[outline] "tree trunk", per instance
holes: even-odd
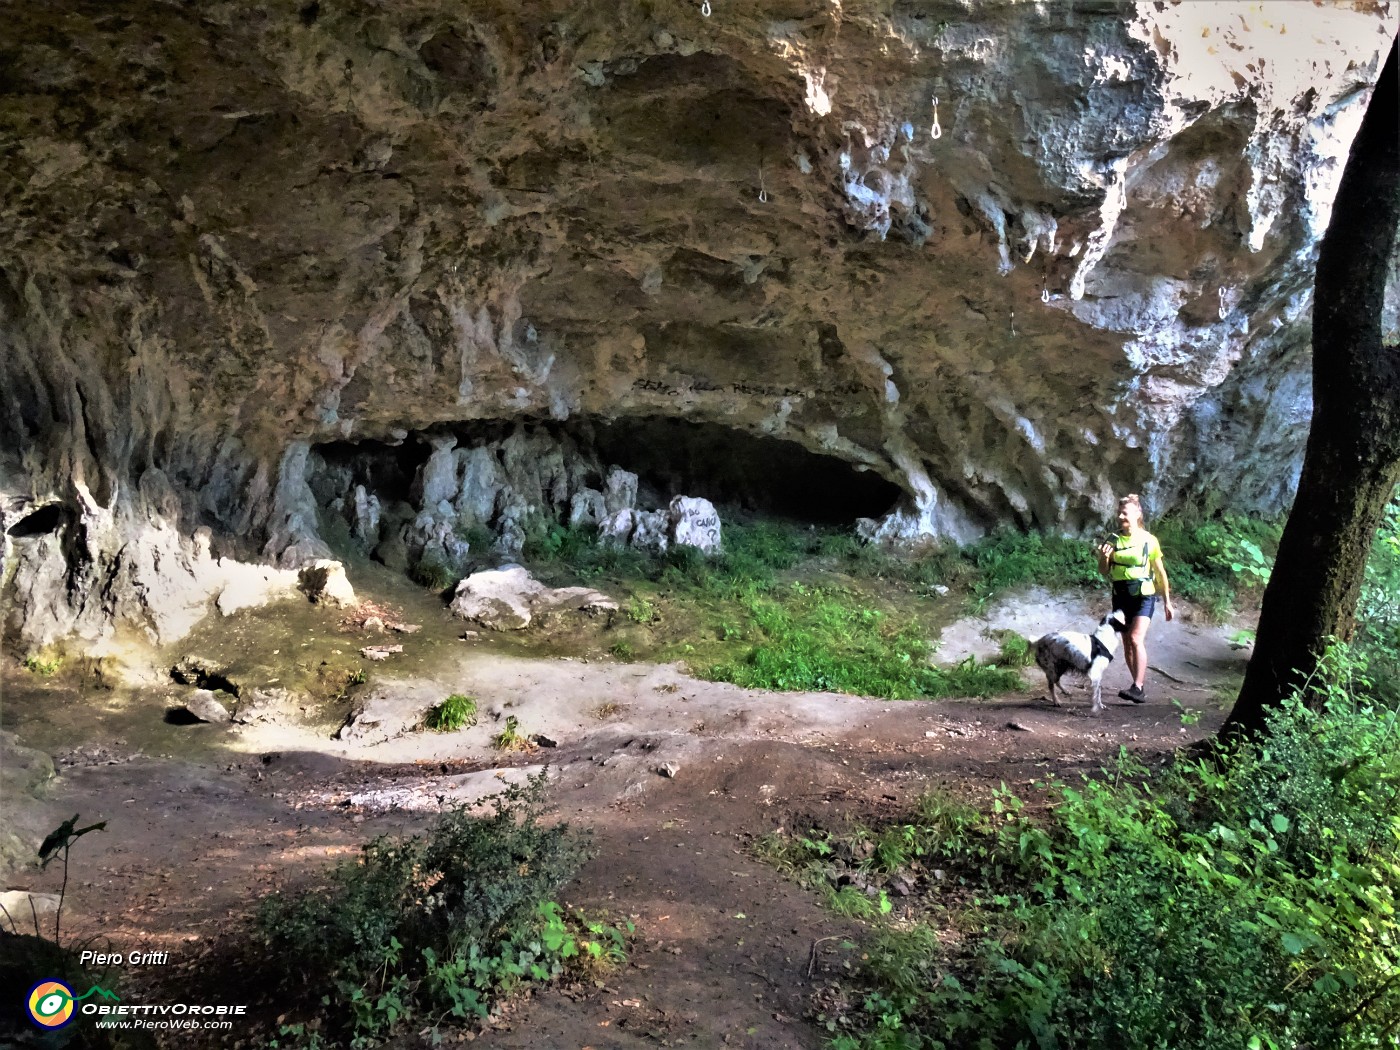
[[[1265,593],[1254,650],[1240,694],[1221,735],[1262,731],[1266,714],[1312,673],[1329,636],[1349,640],[1368,553],[1386,505],[1400,476],[1400,349],[1383,345],[1381,323],[1387,265],[1400,223],[1400,72],[1397,68],[1397,41],[1392,47],[1350,153],[1317,261],[1313,326],[1313,418],[1298,489]]]

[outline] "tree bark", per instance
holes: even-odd
[[[1350,153],[1317,261],[1313,326],[1313,418],[1297,492],[1264,597],[1254,649],[1238,699],[1221,735],[1262,732],[1267,714],[1312,673],[1329,637],[1350,639],[1367,557],[1386,505],[1400,477],[1400,349],[1383,345],[1381,322],[1387,265],[1400,224],[1400,72],[1397,68],[1397,40],[1392,47]]]

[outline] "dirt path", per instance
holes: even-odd
[[[208,985],[211,960],[221,967],[259,896],[353,851],[374,834],[421,828],[444,804],[489,793],[507,778],[547,762],[553,777],[551,797],[563,817],[592,830],[599,852],[563,894],[568,903],[636,921],[638,934],[629,962],[598,989],[547,989],[516,1005],[474,1042],[500,1048],[677,1046],[818,1047],[823,1035],[808,1017],[813,989],[840,959],[839,938],[855,929],[751,856],[747,848],[758,835],[837,811],[869,815],[892,811],[932,784],[948,780],[979,791],[1097,767],[1125,745],[1149,760],[1214,730],[1225,715],[1216,689],[1238,678],[1245,655],[1230,648],[1228,629],[1157,623],[1152,634],[1153,702],[1139,707],[1111,699],[1102,717],[1087,717],[1087,700],[1055,710],[1038,700],[1043,680],[1018,697],[985,702],[883,702],[830,694],[769,694],[691,679],[676,667],[513,655],[509,647],[435,642],[436,660],[378,671],[361,701],[376,700],[380,720],[351,741],[331,740],[326,726],[283,721],[239,727],[153,725],[169,692],[153,689],[72,697],[70,687],[38,685],[22,674],[7,677],[7,727],[56,754],[60,773],[47,806],[53,823],[76,812],[110,826],[75,849],[64,925],[73,938],[104,937],[115,951],[166,951],[167,964],[121,969],[132,1001],[169,1001]],[[982,620],[958,622],[943,635],[942,660],[990,645],[985,632],[1006,627],[1024,631],[1091,622],[1094,612],[1081,600],[1035,593],[993,607]],[[480,699],[481,725],[454,733],[397,732],[447,692],[465,692]],[[487,740],[510,715],[557,744],[502,762]],[[58,871],[21,878],[23,888],[55,890]],[[1105,683],[1108,698],[1127,682],[1117,663]],[[1187,728],[1170,698],[1202,716]],[[245,997],[258,989],[235,985],[227,991]],[[169,1045],[200,1045],[187,1033]]]

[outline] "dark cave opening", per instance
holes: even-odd
[[[618,420],[585,417],[568,420],[482,420],[436,425],[391,444],[382,440],[336,441],[316,446],[308,462],[307,481],[321,511],[322,538],[336,551],[359,552],[393,569],[436,582],[459,574],[484,557],[514,557],[555,525],[596,529],[604,542],[662,549],[684,520],[704,520],[709,511],[697,503],[670,508],[674,496],[701,497],[732,523],[770,517],[802,525],[849,527],[859,518],[884,516],[898,502],[902,491],[888,480],[837,457],[812,452],[799,444],[722,425],[651,416]]]
[[[6,530],[6,534],[13,538],[27,538],[57,532],[67,523],[68,515],[66,507],[60,503],[50,503],[30,513],[13,524]]]
[[[414,500],[413,483],[430,456],[432,435],[454,435],[457,449],[500,448],[512,437],[530,436],[533,448],[559,448],[580,466],[577,476],[600,489],[608,468],[615,465],[638,475],[639,498],[653,506],[663,506],[677,495],[705,497],[731,515],[771,517],[826,526],[852,525],[857,518],[883,516],[895,505],[903,490],[883,477],[840,458],[811,451],[795,442],[756,434],[721,424],[662,417],[639,417],[614,420],[584,417],[570,421],[492,420],[466,421],[412,434],[398,445],[374,440],[328,442],[314,449],[328,468],[311,476],[311,485],[323,506],[346,494],[351,484],[362,484],[383,503]]]
[[[859,517],[880,517],[889,511],[903,492],[899,487],[873,471],[863,470],[843,459],[810,451],[795,442],[754,434],[723,425],[654,416],[595,423],[592,428],[592,443],[601,458],[636,473],[644,490],[649,489],[663,502],[675,495],[703,496],[724,508],[744,513],[825,525],[850,525]]]
[[[409,500],[414,478],[427,460],[431,450],[429,445],[415,434],[396,444],[375,440],[326,442],[315,446],[315,451],[327,465],[326,474],[313,473],[309,481],[320,503],[327,504],[337,495],[342,495],[349,479],[377,495],[382,501]],[[340,491],[322,489],[327,482],[335,484]]]

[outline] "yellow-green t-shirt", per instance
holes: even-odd
[[[1141,529],[1127,535],[1120,534],[1113,537],[1114,550],[1110,558],[1110,578],[1115,583],[1135,581],[1140,584],[1139,593],[1143,595],[1156,594],[1151,565],[1162,553],[1158,540],[1150,533]]]

